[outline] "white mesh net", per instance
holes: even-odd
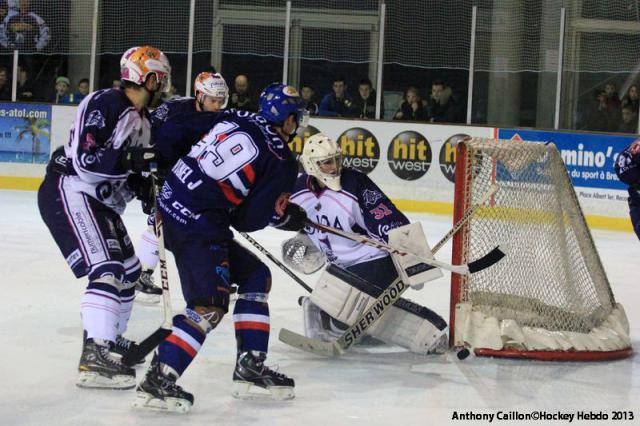
[[[494,182],[498,185],[498,191],[490,202],[479,210],[466,226],[454,261],[468,262],[481,256],[498,244],[507,244],[511,249],[508,255],[493,267],[464,278],[458,278],[461,290],[455,296],[458,303],[466,306],[460,309],[463,319],[456,318],[456,327],[467,321],[467,329],[460,338],[476,346],[498,349],[505,347],[529,350],[601,350],[621,349],[629,346],[628,330],[624,326],[626,318],[616,304],[608,281],[563,163],[555,146],[536,143],[521,143],[477,138],[465,143],[466,153],[456,166],[456,173],[463,173],[466,178],[457,181],[457,202],[469,207],[478,202]],[[613,317],[617,319],[611,336],[593,335],[594,331],[604,327]],[[498,334],[489,339],[480,336],[489,331]],[[554,341],[541,343],[541,335]]]

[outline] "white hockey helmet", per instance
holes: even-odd
[[[300,160],[307,174],[314,177],[331,189],[337,191],[341,190],[341,185],[340,180],[341,176],[342,160],[341,150],[338,144],[333,140],[320,132],[311,136],[306,142],[301,155]]]
[[[159,85],[159,91],[164,92],[168,92],[171,87],[171,67],[167,57],[159,49],[149,46],[144,46],[140,47],[133,47],[127,50],[120,59],[121,79],[132,82],[138,85],[143,85],[146,81],[149,75],[155,74]]]
[[[229,89],[224,79],[220,73],[202,72],[196,76],[194,87],[194,92],[197,98],[198,93],[203,93],[204,95],[222,99],[220,103],[220,108],[224,109],[227,105],[229,97]]]

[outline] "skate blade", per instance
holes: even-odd
[[[164,400],[159,399],[148,393],[138,391],[132,406],[137,409],[149,409],[159,411],[172,412],[182,414],[189,412],[192,405],[189,401],[176,398],[167,398]]]
[[[266,389],[255,385],[253,383],[241,381],[234,381],[232,387],[232,396],[239,399],[252,400],[290,400],[295,398],[294,387],[278,386],[272,386]]]
[[[122,375],[117,375],[112,378],[102,376],[94,372],[80,372],[76,385],[77,387],[92,389],[104,389],[125,390],[134,388],[136,385],[135,377]]]
[[[149,294],[141,292],[136,292],[135,302],[136,302],[143,305],[152,305],[159,304],[161,299],[161,295]]]

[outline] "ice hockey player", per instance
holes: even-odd
[[[629,212],[633,228],[638,238],[640,239],[640,139],[637,139],[626,148],[622,152],[618,154],[615,164],[615,169],[619,179],[624,183],[628,185],[628,190],[629,196],[628,198]]]
[[[376,248],[307,227],[295,237],[283,243],[283,257],[286,263],[299,272],[309,274],[321,269],[327,261],[329,265],[323,272],[310,297],[302,298],[305,333],[310,338],[328,340],[338,338],[344,329],[355,321],[367,300],[378,297],[399,275],[389,254]],[[311,221],[388,242],[389,232],[408,224],[408,220],[368,176],[356,170],[342,167],[340,146],[325,135],[318,133],[309,138],[304,147],[300,159],[305,171],[298,178],[290,201],[304,208]],[[442,352],[446,349],[447,335],[443,331],[447,324],[439,315],[427,308],[405,299],[400,299],[371,330],[370,335],[376,339],[403,347],[420,354]]]
[[[134,184],[139,179],[130,179],[145,171],[141,160],[150,151],[151,126],[147,106],[155,93],[169,90],[171,69],[168,60],[160,50],[149,46],[130,48],[121,58],[122,89],[104,89],[89,94],[79,105],[68,143],[63,148],[55,151],[38,194],[38,203],[41,215],[66,261],[77,278],[87,276],[88,282],[81,304],[81,315],[85,335],[79,367],[78,387],[126,389],[135,387],[135,371],[122,363],[109,352],[124,353],[132,342],[122,337],[127,327],[135,295],[134,285],[140,274],[141,267],[121,217],[127,204],[139,190]]]
[[[151,115],[152,133],[156,132],[159,127],[169,119],[184,114],[199,112],[217,112],[227,107],[229,92],[227,84],[220,73],[202,72],[196,76],[194,83],[195,97],[174,98],[160,105]],[[142,272],[135,286],[138,293],[135,300],[140,303],[147,304],[159,303],[162,289],[154,284],[153,274],[158,262],[158,247],[154,228],[155,216],[152,212],[147,220],[148,228],[141,235],[136,252],[142,264]],[[165,160],[172,164],[189,151],[179,152],[172,153],[174,158]],[[150,211],[150,206],[146,206],[145,210]]]
[[[235,241],[231,229],[249,232],[259,230],[268,225],[274,212],[282,217],[281,228],[291,230],[302,230],[306,215],[302,209],[287,201],[295,182],[297,166],[287,144],[300,124],[305,125],[306,113],[302,99],[293,87],[275,83],[265,88],[260,97],[258,114],[232,109],[211,116],[206,133],[187,155],[181,158],[166,177],[158,203],[164,222],[166,246],[174,255],[186,304],[185,312],[173,317],[173,333],[160,344],[145,378],[137,388],[135,406],[187,412],[193,403],[193,395],[183,390],[176,382],[196,356],[207,335],[218,325],[228,310],[230,282],[238,283],[238,299],[235,304],[233,314],[237,343],[237,358],[233,378],[232,395],[239,398],[254,397],[261,392],[273,399],[289,399],[294,397],[294,380],[265,366],[270,327],[267,300],[271,285],[270,270],[256,256]],[[191,128],[196,135],[201,135],[187,116],[177,120],[170,120],[158,130],[158,150],[163,151],[163,144],[172,145],[182,132],[179,128]],[[192,119],[202,122],[205,115],[199,114]]]

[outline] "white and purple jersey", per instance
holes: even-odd
[[[358,171],[344,168],[341,175],[342,190],[336,191],[326,188],[318,190],[314,187],[312,178],[303,172],[298,178],[290,201],[303,207],[311,221],[383,241],[387,242],[389,230],[410,223],[405,215],[400,212],[383,192],[364,174]],[[335,235],[325,233],[307,226],[305,230],[316,246],[325,254],[329,262],[345,268],[359,263],[384,257],[388,254],[378,249]]]
[[[133,194],[126,184],[126,180],[130,172],[124,167],[122,155],[126,148],[135,146],[146,147],[150,146],[151,126],[147,109],[138,112],[122,90],[116,89],[104,89],[89,94],[78,106],[76,117],[71,129],[69,142],[65,146],[70,187],[75,191],[84,193],[111,208],[119,214],[123,214],[127,202],[133,198]]]

